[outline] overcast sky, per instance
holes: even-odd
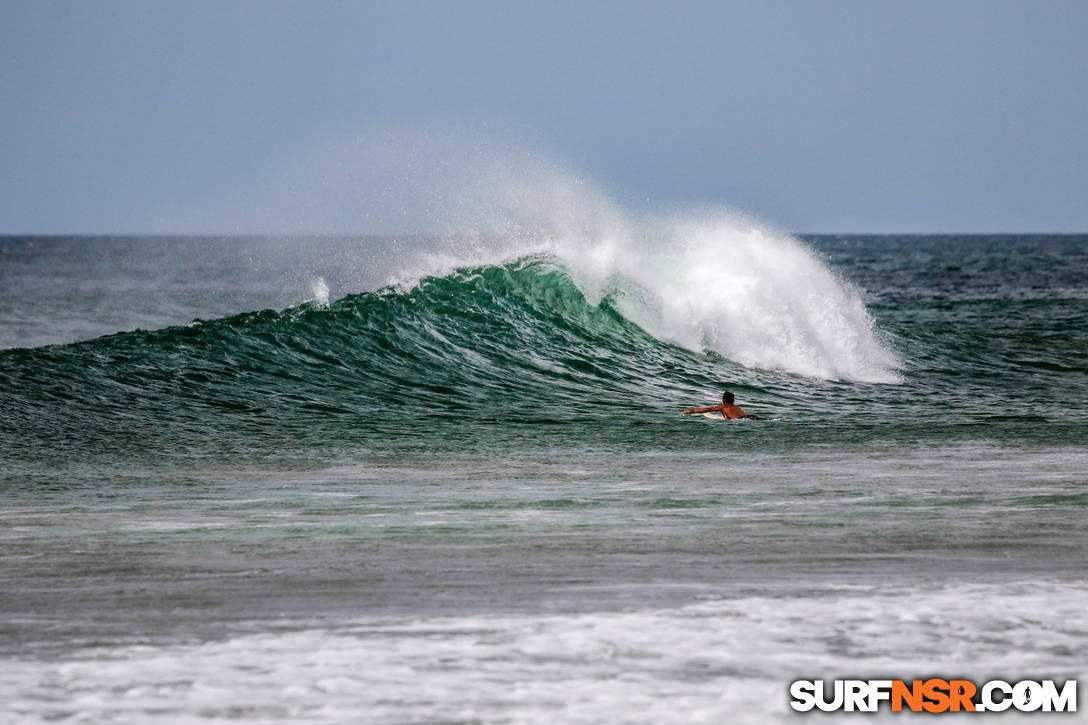
[[[798,232],[1088,231],[1088,3],[1076,1],[730,2],[233,2],[123,2],[3,0],[0,9],[0,233],[414,232],[431,227],[421,197],[446,199],[445,185],[465,183],[459,170],[481,156],[514,158],[510,170],[544,163],[597,187],[626,208],[724,204]]]

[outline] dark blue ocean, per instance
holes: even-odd
[[[0,722],[207,722],[789,722],[788,683],[798,678],[955,676],[970,679],[1088,679],[1088,578],[1088,236],[792,236],[735,221],[698,219],[614,237],[83,238],[0,237]],[[758,420],[717,421],[679,411],[717,403],[726,389]]]

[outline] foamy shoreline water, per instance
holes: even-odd
[[[991,679],[1086,679],[1088,671],[1080,654],[1088,644],[1088,635],[1079,624],[1088,592],[1085,583],[1023,580],[998,585],[962,583],[814,588],[804,596],[713,599],[684,607],[580,614],[492,615],[386,619],[312,623],[273,621],[247,625],[264,632],[190,644],[91,647],[60,661],[7,659],[0,697],[5,722],[26,723],[50,719],[105,722],[292,721],[332,723],[362,718],[369,722],[722,722],[776,722],[798,717],[788,709],[787,686],[794,680],[860,676],[911,679],[949,673],[981,682]]]

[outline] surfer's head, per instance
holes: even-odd
[[[724,392],[722,398],[723,403],[731,405],[733,404],[735,399],[734,395],[730,392]]]

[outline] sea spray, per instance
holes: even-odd
[[[358,131],[297,150],[257,195],[251,217],[231,224],[272,230],[355,234],[361,226],[402,240],[396,250],[361,244],[352,279],[337,279],[336,287],[351,292],[373,291],[376,277],[405,293],[425,278],[447,276],[456,270],[508,264],[531,257],[550,256],[564,268],[592,305],[607,298],[621,313],[659,339],[696,351],[712,351],[750,368],[783,371],[808,377],[888,383],[900,381],[898,359],[879,338],[857,288],[836,276],[817,256],[793,237],[727,210],[684,210],[664,216],[629,210],[554,153],[523,142],[522,131],[469,122]]]
[[[330,291],[328,285],[323,277],[317,277],[311,281],[310,289],[311,293],[311,297],[308,301],[319,307],[328,307],[330,298]]]

